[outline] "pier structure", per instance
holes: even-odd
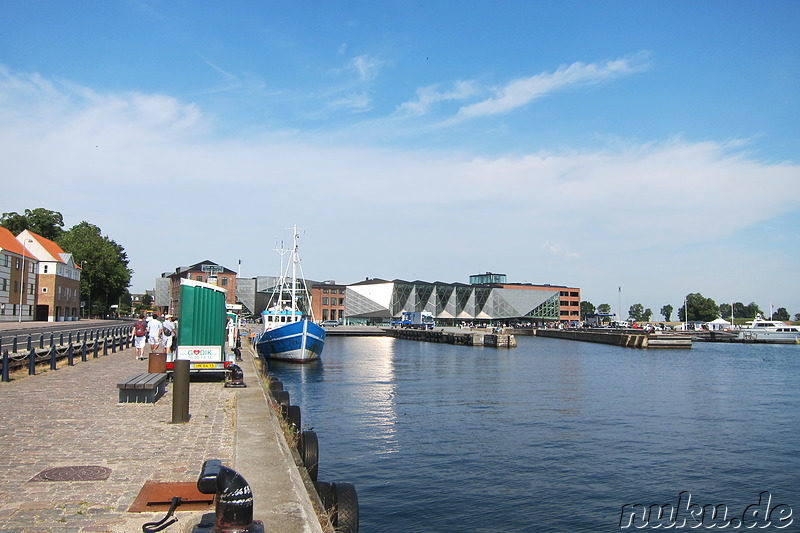
[[[529,331],[535,336],[608,344],[625,347],[640,348],[692,348],[692,337],[688,335],[676,334],[649,333],[640,330],[562,329],[534,329]]]
[[[503,333],[494,333],[477,330],[464,330],[457,328],[442,328],[431,330],[403,328],[383,328],[386,335],[394,338],[439,343],[443,343],[470,346],[517,347],[517,342],[513,334]]]

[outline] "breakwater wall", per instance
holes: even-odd
[[[635,348],[692,348],[692,338],[687,335],[654,334],[643,332],[631,332],[626,330],[616,331],[576,330],[544,329],[534,329],[532,335],[537,336],[606,344]]]
[[[498,333],[489,333],[473,331],[463,331],[455,328],[450,329],[425,330],[401,328],[384,328],[386,335],[401,339],[440,343],[456,344],[469,346],[516,347],[517,345],[514,335]]]

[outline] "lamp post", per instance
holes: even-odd
[[[19,318],[18,320],[21,324],[22,318],[22,311],[23,297],[25,289],[25,258],[27,254],[27,243],[32,242],[32,239],[23,239],[23,246],[22,263],[20,284],[19,305]]]
[[[84,265],[89,261],[84,260],[82,261],[81,262],[81,287],[83,283],[83,275]],[[85,315],[86,313],[86,307],[84,302],[83,309],[83,314]],[[84,319],[88,317],[84,316]]]

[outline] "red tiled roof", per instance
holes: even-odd
[[[28,233],[58,262],[65,263],[60,255],[65,253],[56,243],[37,234],[29,230],[28,229]]]
[[[9,230],[3,227],[0,227],[0,249],[4,249],[21,256],[24,254],[28,259],[38,260],[35,256],[23,246]]]

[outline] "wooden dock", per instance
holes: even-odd
[[[680,348],[684,349],[692,347],[692,337],[684,334],[658,333],[649,333],[637,330],[604,330],[593,329],[589,330],[577,329],[533,329],[533,336],[547,337],[615,345],[624,347],[641,348]]]
[[[516,338],[512,334],[500,333],[492,333],[454,328],[442,328],[431,330],[427,330],[403,328],[384,328],[386,335],[401,339],[469,346],[486,346],[511,348],[517,346]]]

